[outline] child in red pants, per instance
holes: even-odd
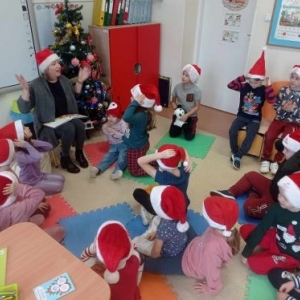
[[[273,268],[277,267],[292,270],[300,266],[300,177],[300,171],[291,175],[283,177],[278,183],[279,190],[278,201],[269,210],[257,226],[246,224],[241,226],[240,231],[241,237],[246,241],[246,245],[242,252],[242,262],[248,265],[251,270],[256,273],[265,275]]]

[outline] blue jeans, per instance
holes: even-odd
[[[259,130],[260,122],[259,120],[254,120],[238,116],[233,122],[229,130],[229,134],[230,146],[232,152],[235,156],[240,158],[244,155],[247,154],[258,131]],[[245,126],[246,126],[246,135],[244,140],[242,143],[240,149],[238,146],[238,131]]]
[[[116,165],[113,172],[120,170],[124,171],[127,167],[127,145],[123,142],[119,144],[111,144],[109,150],[104,156],[100,162],[95,166],[102,172],[103,172],[109,168],[112,164],[116,162]]]

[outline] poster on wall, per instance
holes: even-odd
[[[242,17],[242,13],[232,13],[224,12],[223,18],[223,22],[221,32],[220,44],[234,45],[238,44],[239,40]]]
[[[276,0],[274,7],[271,23],[270,29],[267,42],[270,45],[282,46],[285,47],[300,48],[300,0]]]
[[[245,8],[248,4],[248,0],[222,0],[224,7],[228,9],[233,11],[237,10],[241,10]]]

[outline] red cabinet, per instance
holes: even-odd
[[[150,24],[128,25],[103,27],[95,26],[89,26],[89,32],[91,35],[93,43],[96,48],[96,52],[100,57],[102,61],[102,68],[105,76],[102,80],[112,87],[113,100],[118,101],[124,111],[130,102],[131,95],[130,90],[135,84],[145,84],[149,83],[154,84],[158,87],[159,75],[160,43],[160,24]]]

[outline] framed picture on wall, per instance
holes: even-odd
[[[300,0],[276,0],[275,3],[272,16],[271,24],[268,37],[267,44],[271,45],[287,47],[296,48],[300,48]]]

